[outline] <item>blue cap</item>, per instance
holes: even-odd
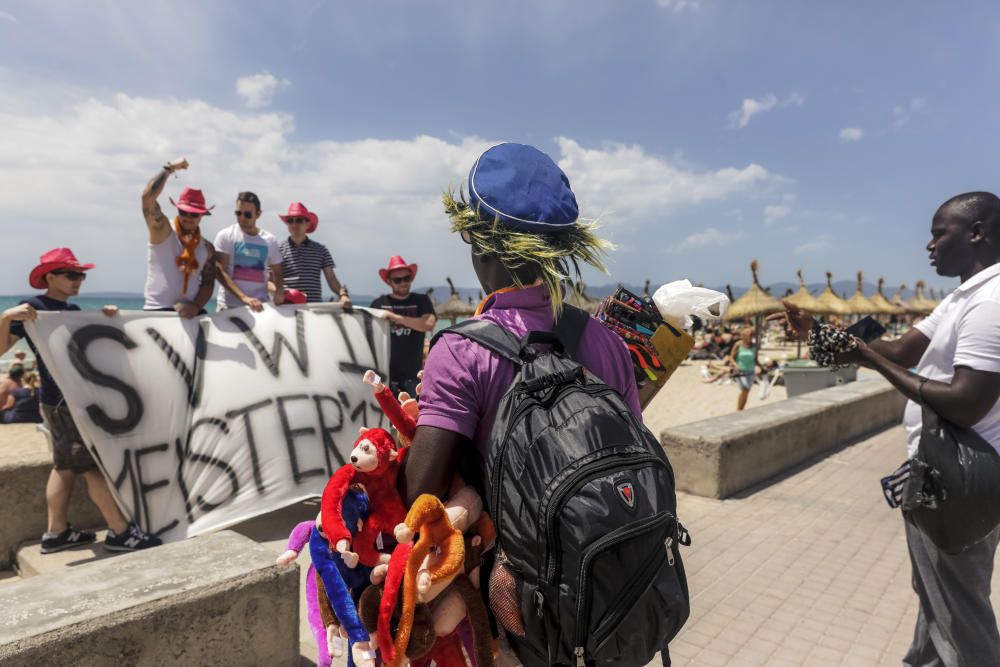
[[[469,180],[470,206],[479,209],[479,215],[485,219],[499,218],[501,224],[515,231],[528,232],[551,232],[565,229],[577,222],[579,215],[577,202],[566,175],[549,156],[533,147],[514,143],[504,143],[490,148],[480,156],[470,171]]]

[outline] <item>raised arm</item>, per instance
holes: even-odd
[[[188,165],[186,159],[182,158],[165,165],[156,175],[151,178],[142,194],[142,211],[148,227],[150,243],[157,244],[163,242],[169,235],[169,220],[162,212],[157,200],[161,193],[170,174],[178,170],[186,169]]]

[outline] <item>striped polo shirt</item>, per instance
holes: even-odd
[[[306,294],[308,302],[322,302],[321,274],[326,267],[334,268],[335,264],[327,247],[307,237],[301,244],[296,245],[290,237],[280,243],[280,251],[282,258],[282,269],[285,289],[298,289]]]

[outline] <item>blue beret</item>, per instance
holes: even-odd
[[[480,216],[485,219],[499,218],[501,224],[515,231],[528,232],[552,232],[567,228],[577,222],[579,215],[577,202],[566,175],[549,156],[533,147],[514,143],[504,143],[490,148],[480,156],[470,171],[468,188],[472,207],[479,209]]]

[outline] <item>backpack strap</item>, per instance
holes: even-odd
[[[567,355],[572,359],[576,360],[576,354],[583,336],[588,320],[591,319],[588,313],[576,307],[564,304],[562,314],[554,325],[553,331],[559,338]]]
[[[521,344],[515,336],[504,328],[490,321],[479,319],[469,319],[441,331],[433,336],[430,344],[431,348],[443,334],[456,334],[477,343],[519,366],[523,364],[520,353]]]

